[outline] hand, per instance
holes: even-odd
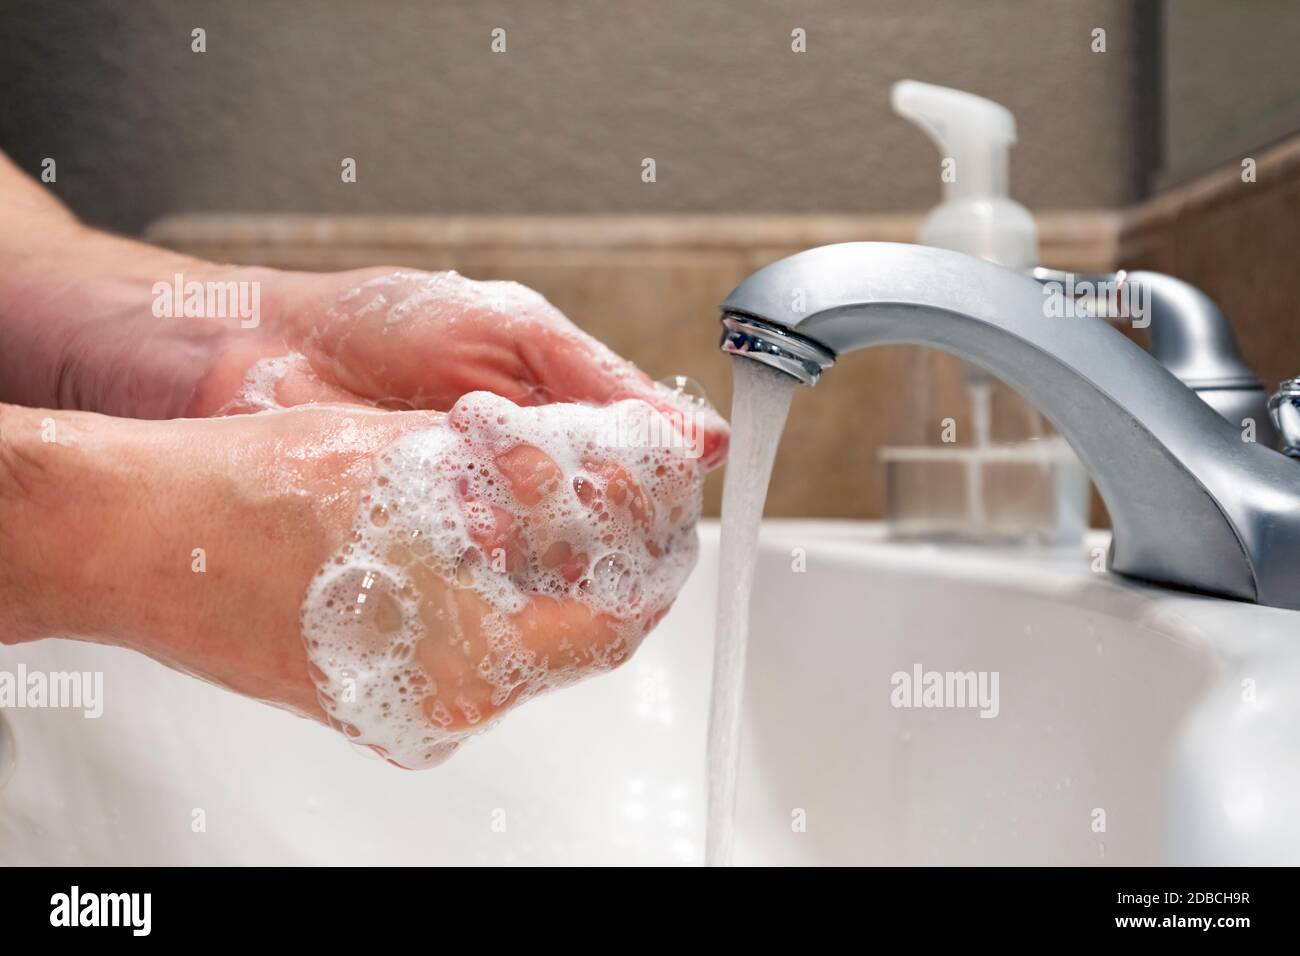
[[[209,414],[315,401],[358,401],[385,407],[447,410],[466,392],[487,390],[522,405],[574,402],[602,405],[635,397],[666,411],[680,410],[673,392],[650,381],[640,370],[579,329],[537,293],[513,282],[476,282],[452,272],[429,273],[382,268],[335,274],[275,273],[262,281],[271,319],[264,337],[283,344],[268,350],[289,358],[265,360],[250,384],[250,355],[268,353],[266,345],[229,351],[197,390],[192,412]],[[709,408],[692,407],[704,463],[711,468],[726,458],[727,424]],[[272,379],[274,395],[266,393]]]
[[[172,667],[330,723],[405,766],[428,766],[446,757],[470,734],[530,696],[624,662],[663,613],[692,565],[703,468],[697,461],[660,455],[672,473],[639,481],[632,473],[643,454],[599,445],[600,416],[647,410],[637,402],[572,416],[562,409],[522,410],[492,396],[472,396],[445,414],[320,405],[264,415],[158,423],[8,408],[0,419],[0,525],[14,544],[0,560],[0,582],[21,579],[23,569],[41,568],[40,587],[16,589],[0,631],[19,640],[55,634],[133,647]],[[440,507],[429,473],[402,489],[395,469],[413,442],[428,461],[431,448],[450,448],[454,460],[479,462],[479,481],[453,484],[453,516],[469,533],[424,545],[408,532],[427,526],[419,506]],[[516,439],[499,421],[530,413],[572,422],[562,441],[544,438],[552,453]],[[635,573],[600,563],[606,542],[615,542]],[[586,448],[579,466],[563,463],[573,448]],[[407,701],[392,692],[391,676],[400,675]],[[43,442],[52,419],[58,442]],[[372,544],[366,555],[348,550]]]
[[[424,273],[383,268],[324,274],[219,266],[88,230],[73,221],[41,222],[35,249],[13,254],[13,274],[0,280],[0,327],[11,345],[0,354],[0,399],[36,407],[69,408],[137,418],[201,417],[316,402],[350,402],[390,408],[448,410],[463,393],[484,389],[526,405],[554,402],[603,403],[637,397],[667,411],[676,408],[677,397],[571,323],[536,292],[510,282],[473,282],[454,273]],[[711,468],[726,458],[726,422],[707,408],[691,408],[703,462]],[[181,287],[229,289],[227,317],[183,315],[185,294],[173,294],[179,275]],[[235,313],[239,295],[248,315]]]
[[[0,401],[31,407],[75,409],[133,418],[203,417],[238,408],[230,403],[248,398],[247,378],[251,370],[285,372],[272,400],[280,405],[343,401],[445,411],[467,391],[488,390],[521,404],[563,401],[603,404],[622,398],[640,398],[662,408],[674,401],[633,366],[578,329],[536,293],[512,283],[470,281],[452,273],[431,274],[382,268],[330,275],[220,265],[102,233],[81,224],[44,189],[0,155],[0,333]],[[714,466],[724,459],[728,434],[722,418],[697,411],[704,464]],[[193,282],[202,291],[222,292],[222,300],[192,316],[184,306]]]
[[[711,409],[685,404],[576,328],[539,296],[516,285],[385,269],[322,275],[216,265],[88,230],[0,157],[0,256],[7,268],[0,280],[0,398],[37,408],[80,409],[124,417],[0,408],[0,637],[13,642],[57,635],[130,647],[234,690],[334,723],[397,762],[424,766],[443,758],[477,727],[537,692],[625,660],[669,605],[692,563],[702,474],[726,456],[727,426]],[[400,508],[424,500],[421,481],[393,505],[390,528],[439,532],[442,550],[404,553],[394,540],[368,556],[384,565],[355,581],[357,536],[374,538],[374,510],[388,462],[410,440],[435,446],[448,440],[479,469],[412,525]],[[398,734],[364,695],[357,710],[345,694],[349,678],[374,691],[372,659],[347,673],[349,646],[331,644],[330,599],[320,590],[354,587],[369,607],[348,617],[369,644],[410,655],[397,675],[416,717]],[[628,451],[603,433],[611,415],[643,419],[658,408],[691,452],[674,460]],[[175,281],[247,295],[250,314],[192,315],[164,294]],[[579,401],[536,412],[565,420],[508,435],[498,427],[524,415],[512,405],[477,420],[466,410],[505,400],[464,394],[482,388],[527,406]],[[453,540],[440,531],[448,520],[469,533]],[[220,416],[161,424],[125,420]],[[307,405],[267,416],[232,413]]]

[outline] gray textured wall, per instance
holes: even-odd
[[[1138,198],[1152,168],[1152,4],[1122,0],[856,0],[728,0],[498,2],[363,0],[200,2],[102,0],[44,3],[3,0],[0,39],[0,145],[33,171],[47,155],[59,163],[56,190],[90,221],[132,231],[166,212],[210,210],[505,213],[666,211],[873,211],[924,208],[937,198],[937,155],[922,134],[888,112],[887,91],[894,78],[911,77],[967,88],[1008,104],[1020,120],[1021,143],[1013,155],[1013,193],[1033,207],[1104,207]],[[345,155],[359,162],[359,183],[342,185],[338,165]],[[489,30],[507,29],[508,54],[489,53]],[[658,183],[642,184],[639,163],[647,155],[658,162]],[[808,53],[790,52],[790,30],[798,25],[808,32]],[[1089,52],[1091,29],[1107,28],[1108,52]],[[206,28],[208,53],[190,52],[190,29]]]
[[[1165,0],[1161,25],[1163,154],[1158,184],[1171,183],[1199,173],[1300,128],[1300,4],[1295,0]]]

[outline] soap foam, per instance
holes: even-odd
[[[309,373],[311,367],[305,356],[297,352],[290,352],[281,356],[259,358],[249,367],[235,396],[217,411],[216,415],[244,414],[285,408],[277,393],[279,384],[292,372]]]
[[[703,467],[676,447],[633,446],[620,439],[629,434],[663,434],[661,413],[642,401],[628,400],[600,408],[566,403],[523,408],[490,393],[476,392],[460,398],[441,425],[407,434],[389,445],[377,458],[374,482],[362,498],[351,538],[315,576],[302,606],[302,631],[322,705],[334,723],[353,740],[406,767],[431,767],[493,722],[496,712],[625,660],[683,585],[697,558],[695,527],[701,508]],[[525,632],[536,603],[578,604],[585,615],[553,656],[529,648]],[[465,666],[489,689],[487,703],[452,680],[442,687],[422,662],[450,647],[466,654]],[[533,446],[551,459],[532,473],[523,503],[498,463],[522,446]],[[610,638],[590,641],[592,615]],[[483,542],[505,544],[488,552]]]

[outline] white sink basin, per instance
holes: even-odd
[[[773,521],[765,526],[750,651],[737,849],[740,863],[1300,863],[1300,614],[1140,587],[1090,570],[1086,554],[1058,557],[884,544],[878,525]],[[125,651],[55,640],[0,649],[0,670],[103,671],[105,711],[97,721],[70,710],[5,710],[12,740],[0,733],[0,763],[10,751],[13,765],[0,793],[0,864],[185,864],[694,863],[702,859],[705,744],[717,555],[717,525],[704,526],[701,564],[672,613],[626,668],[526,706],[437,770],[406,773],[358,753],[330,730],[192,680]],[[901,708],[891,705],[891,676],[920,666],[926,671],[998,672],[998,716],[981,719],[978,708]],[[793,571],[796,547],[806,554],[806,572]]]

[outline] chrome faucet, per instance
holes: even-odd
[[[811,386],[844,353],[881,344],[917,344],[949,351],[988,370],[1024,395],[1062,432],[1088,470],[1108,508],[1114,526],[1108,565],[1117,573],[1163,585],[1300,611],[1300,466],[1256,440],[1259,434],[1225,419],[1148,353],[1098,317],[1051,318],[1042,286],[1036,279],[960,253],[923,246],[887,243],[848,243],[811,249],[770,264],[741,283],[722,304],[722,351],[756,360]]]

